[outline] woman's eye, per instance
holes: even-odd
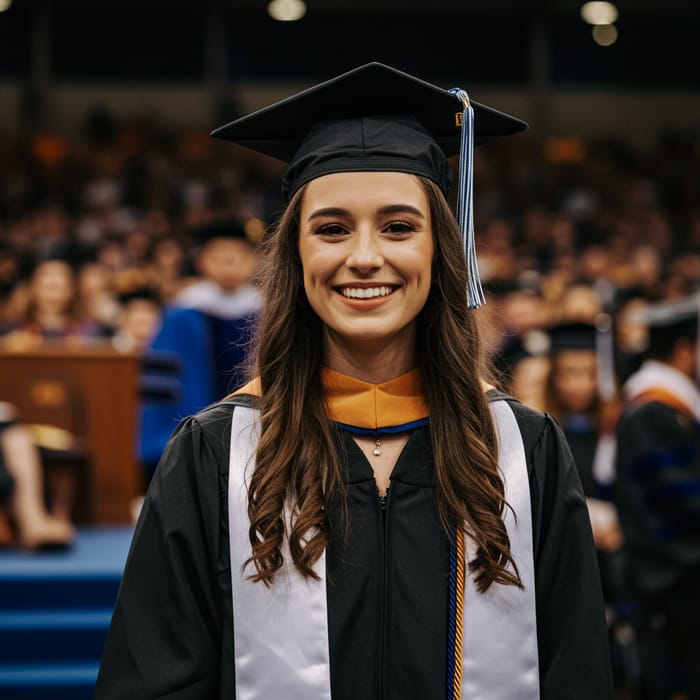
[[[384,231],[388,233],[395,234],[409,233],[415,231],[415,226],[407,222],[401,221],[396,221],[391,223],[385,227]]]
[[[335,236],[341,235],[345,233],[345,229],[341,225],[337,224],[325,224],[316,228],[316,234],[320,235]]]

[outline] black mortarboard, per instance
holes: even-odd
[[[468,99],[467,93],[458,88],[446,90],[386,65],[374,62],[356,68],[213,130],[212,135],[289,163],[282,185],[283,198],[287,200],[306,182],[325,174],[356,171],[396,171],[424,176],[434,181],[447,196],[451,182],[448,158],[460,153],[457,214],[462,232],[470,275],[470,307],[483,304],[483,293],[479,283],[473,243],[473,220],[471,207],[473,146],[527,129],[526,122]]]
[[[244,227],[238,220],[227,218],[225,219],[217,219],[193,228],[190,232],[192,238],[196,245],[203,246],[216,239],[236,239],[250,242]]]
[[[675,342],[681,338],[697,339],[700,315],[700,292],[677,299],[653,303],[641,309],[630,312],[625,317],[628,322],[646,324],[648,331],[648,342],[647,353],[653,357],[668,357]],[[700,345],[697,350],[700,354]]]
[[[569,350],[596,350],[596,325],[584,322],[566,322],[554,326],[549,329],[550,345],[550,355],[554,355],[562,351]]]

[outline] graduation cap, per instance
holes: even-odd
[[[472,203],[472,167],[474,146],[525,130],[528,125],[521,120],[471,100],[462,88],[444,89],[384,64],[374,62],[363,65],[217,128],[212,135],[286,162],[288,166],[282,185],[282,196],[287,202],[301,186],[319,176],[337,172],[382,171],[404,172],[430,178],[448,197],[451,181],[448,157],[459,154],[459,179],[457,195],[457,216],[464,243],[469,275],[468,305],[475,308],[484,302],[475,256]]]
[[[696,293],[678,299],[653,303],[649,304],[645,307],[626,314],[625,318],[628,322],[639,323],[646,326],[648,331],[648,339],[647,354],[652,357],[665,358],[669,356],[675,342],[682,338],[697,340],[700,317],[700,293]],[[700,369],[700,344],[698,344],[699,364]]]
[[[612,331],[612,320],[609,314],[600,313],[594,323],[580,321],[564,322],[549,328],[550,348],[549,353],[552,358],[562,351],[571,350],[586,350],[596,352],[598,360],[597,379],[599,395],[606,400],[613,397],[616,392],[614,341]]]
[[[550,346],[549,338],[546,332],[540,329],[532,329],[521,335],[506,337],[502,346],[493,355],[492,360],[496,369],[509,381],[516,366],[524,360],[535,357],[546,357]]]
[[[697,320],[700,310],[700,294],[693,294],[682,298],[649,304],[646,308],[640,309],[629,314],[629,319],[648,325],[650,329],[668,328],[691,321]]]
[[[156,290],[150,286],[136,286],[138,287],[129,288],[124,290],[118,294],[118,299],[121,305],[126,305],[133,301],[148,301],[158,305],[162,304],[161,298]]]
[[[549,329],[550,345],[550,355],[555,355],[562,351],[569,350],[596,350],[596,327],[593,323],[579,322],[565,322],[554,326]]]
[[[250,242],[243,224],[237,220],[232,218],[217,219],[198,226],[190,230],[190,235],[197,246],[203,247],[214,240],[221,239],[226,239],[241,240]]]

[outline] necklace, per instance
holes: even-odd
[[[377,438],[375,444],[374,450],[373,451],[373,455],[376,456],[380,456],[381,454],[381,450],[382,444],[381,440]]]

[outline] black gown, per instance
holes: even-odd
[[[616,498],[620,520],[625,536],[625,551],[630,593],[639,608],[636,631],[641,661],[641,684],[647,697],[666,698],[684,690],[692,700],[700,698],[700,497],[700,424],[690,413],[657,400],[629,408],[619,421]]]
[[[168,445],[150,487],[135,533],[104,653],[94,700],[164,698],[182,700],[235,698],[233,634],[227,504],[231,405],[223,401],[180,423]],[[370,465],[349,434],[340,437],[348,458],[348,494],[351,525],[347,541],[335,536],[327,551],[326,563],[331,686],[333,700],[435,700],[446,697],[448,542],[437,518],[429,427],[421,427],[411,435],[393,471],[384,511],[381,506]],[[511,400],[525,445],[532,502],[541,698],[555,700],[613,698],[606,624],[590,524],[579,479],[561,430],[551,418]]]

